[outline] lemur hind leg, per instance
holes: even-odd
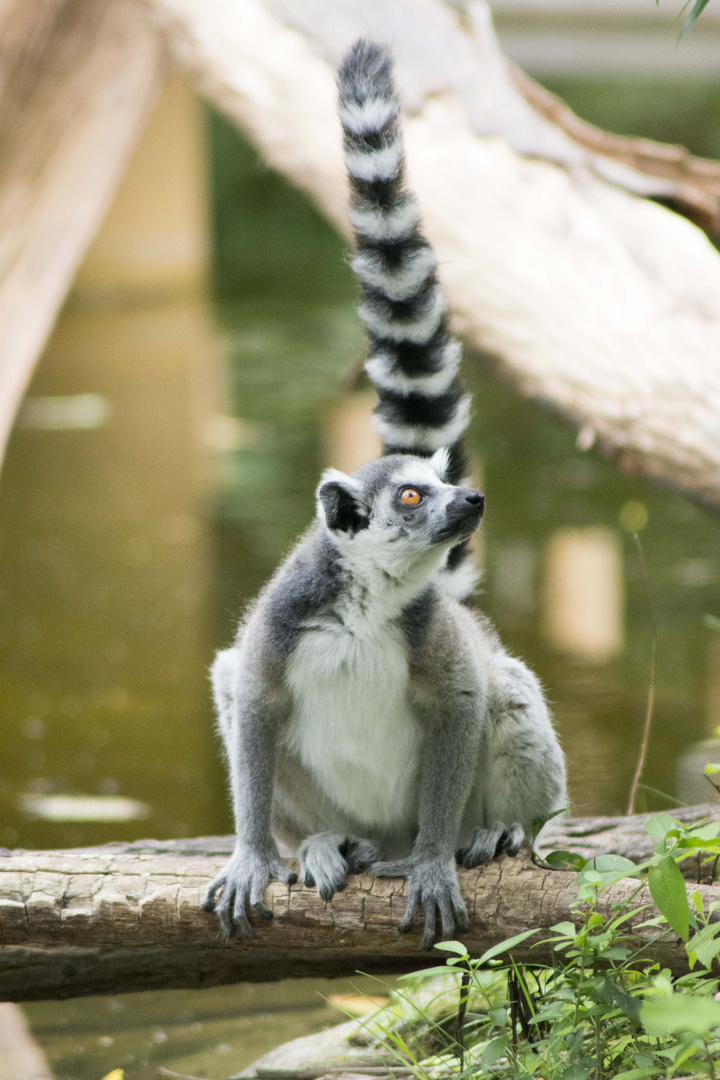
[[[360,873],[366,870],[379,859],[380,853],[375,844],[367,840],[337,832],[321,832],[307,837],[302,843],[299,851],[300,869],[300,879],[308,887],[316,886],[319,894],[324,900],[330,900],[335,892],[342,891],[346,886],[348,874]]]
[[[534,674],[519,660],[500,654],[496,659],[487,735],[480,759],[477,784],[469,801],[465,817],[461,847],[456,854],[457,861],[466,868],[482,865],[500,854],[517,855],[524,841],[532,841],[536,825],[567,805],[565,765],[540,684]]]
[[[234,690],[234,686],[237,676],[238,657],[236,649],[230,648],[217,653],[216,657],[211,670],[211,681],[218,722],[218,729],[222,737],[226,752],[229,753],[229,739],[232,721],[232,706]]]
[[[518,822],[507,827],[501,820],[488,827],[479,827],[475,829],[466,845],[458,850],[456,857],[458,863],[468,869],[483,865],[504,853],[514,857],[518,854],[524,839],[524,827]]]

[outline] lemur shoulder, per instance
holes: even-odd
[[[376,875],[408,878],[408,906],[400,927],[405,929],[420,905],[425,915],[422,948],[430,947],[438,915],[443,938],[468,925],[457,881],[456,860],[466,867],[481,865],[502,852],[515,855],[536,822],[566,805],[565,764],[538,680],[523,663],[506,653],[490,623],[463,604],[474,584],[466,543],[482,519],[484,496],[461,483],[465,465],[462,442],[471,406],[459,383],[460,345],[450,334],[433,251],[421,231],[418,204],[407,188],[391,57],[383,47],[361,40],[349,52],[339,71],[339,96],[356,244],[352,264],[362,292],[359,313],[371,339],[367,371],[379,394],[374,420],[383,440],[383,455],[349,475],[329,469],[318,484],[316,519],[241,623],[234,646],[219,653],[213,668],[214,693],[230,774],[237,843],[230,861],[208,890],[205,907],[217,912],[224,933],[252,934],[249,912],[269,917],[261,895],[271,877],[290,883],[295,877],[279,856],[278,841],[297,851],[302,879],[329,900],[352,873],[370,868]]]

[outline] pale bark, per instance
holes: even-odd
[[[8,0],[0,18],[0,226],[0,460],[14,415],[77,267],[104,214],[159,87],[164,67],[162,46],[142,10],[129,0]]]
[[[32,1036],[21,1009],[12,1003],[0,1003],[0,1077],[4,1080],[53,1080],[53,1075],[42,1051]]]
[[[410,178],[420,197],[429,235],[439,251],[444,282],[457,327],[467,343],[497,358],[500,370],[524,393],[547,403],[577,424],[583,448],[597,442],[627,469],[672,484],[712,507],[720,509],[720,259],[703,233],[690,222],[633,192],[696,206],[694,212],[717,220],[717,166],[666,155],[659,176],[647,175],[648,160],[663,159],[663,147],[633,156],[578,136],[519,87],[497,47],[483,3],[471,4],[469,25],[437,0],[242,0],[145,0],[166,34],[177,59],[194,71],[204,91],[242,127],[269,163],[306,191],[337,226],[347,231],[346,192],[335,107],[334,68],[342,52],[361,31],[390,40],[397,55],[399,88],[407,111],[406,138]]]
[[[404,936],[396,928],[406,902],[405,881],[374,879],[370,874],[352,877],[346,890],[325,903],[311,888],[270,884],[264,897],[276,917],[269,923],[255,918],[256,934],[251,940],[221,940],[216,917],[201,910],[206,885],[224,864],[234,844],[231,837],[108,845],[102,848],[46,852],[12,852],[0,857],[0,1000],[26,1000],[118,992],[148,988],[199,987],[245,980],[266,981],[295,976],[352,974],[358,971],[392,973],[428,965],[434,954],[418,953],[420,925]],[[459,872],[461,888],[472,917],[472,930],[461,936],[474,956],[509,936],[535,926],[544,931],[557,922],[574,917],[569,908],[576,898],[575,875],[534,865],[525,852],[516,859],[503,858],[480,870]],[[677,973],[686,969],[686,951],[671,932],[660,936],[647,928],[637,940],[651,955]],[[603,894],[602,907],[627,897],[636,886],[625,880]],[[552,960],[548,946],[518,948],[517,957],[540,962]],[[570,847],[583,828],[582,819],[565,823],[562,834]],[[630,853],[624,840],[616,845],[608,834],[604,848]],[[700,888],[706,903],[715,897],[716,888],[704,884]],[[630,830],[641,831],[643,816],[633,819]],[[599,819],[590,819],[586,831],[597,829]],[[644,892],[637,903],[649,900]]]

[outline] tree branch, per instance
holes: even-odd
[[[159,86],[164,68],[161,44],[149,26],[145,12],[129,0],[10,0],[0,16],[0,82],[3,104],[0,120],[0,383],[0,462],[15,413],[77,268],[111,199]]]
[[[420,929],[403,936],[396,928],[406,901],[405,881],[377,879],[368,874],[350,878],[347,889],[328,903],[303,886],[269,885],[264,899],[276,915],[270,923],[255,919],[255,938],[222,941],[216,917],[201,910],[206,885],[224,864],[233,847],[233,837],[161,842],[149,841],[53,852],[10,852],[0,858],[0,1000],[34,1000],[152,988],[199,987],[241,981],[267,981],[296,976],[402,972],[428,965],[433,955],[418,953]],[[544,932],[555,923],[571,918],[570,906],[576,898],[575,875],[535,866],[526,852],[515,859],[503,858],[478,871],[460,871],[460,884],[474,924],[463,940],[473,954],[534,925]],[[631,819],[577,819],[566,822],[549,846],[614,849],[629,854],[631,836],[643,840],[642,826],[647,814]],[[638,938],[651,956],[677,973],[687,969],[686,951],[671,932],[660,936],[650,927]],[[516,951],[519,959],[549,963],[553,955],[548,946],[523,946]],[[624,880],[603,893],[602,906],[627,898],[636,885]],[[707,903],[717,890],[700,886]],[[697,818],[706,807],[687,812]],[[612,822],[623,822],[612,836]],[[636,902],[649,901],[645,893]]]
[[[626,469],[671,485],[720,510],[720,257],[698,227],[648,198],[663,200],[711,224],[717,220],[719,167],[637,139],[633,151],[569,123],[568,115],[518,79],[497,46],[486,5],[476,0],[464,20],[438,0],[248,0],[145,0],[178,60],[194,72],[203,90],[243,129],[268,162],[310,195],[339,228],[347,231],[346,190],[335,107],[334,65],[354,37],[363,32],[387,37],[396,53],[399,89],[407,112],[406,139],[410,179],[419,196],[428,232],[440,255],[443,281],[459,332],[468,344],[495,358],[499,369],[523,394],[542,400],[577,425],[583,449],[597,443]]]

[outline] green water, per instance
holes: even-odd
[[[0,845],[50,848],[111,840],[223,833],[232,829],[214,734],[206,673],[215,649],[228,642],[235,619],[310,519],[318,473],[329,461],[328,442],[332,410],[353,400],[347,379],[364,348],[342,244],[298,195],[264,170],[222,122],[212,117],[216,298],[152,299],[103,309],[70,302],[30,389],[31,398],[98,394],[108,409],[107,422],[86,430],[53,430],[17,425],[0,482],[0,718]],[[496,621],[507,645],[535,667],[547,687],[569,762],[571,795],[576,813],[623,812],[637,753],[647,693],[653,607],[658,649],[656,708],[644,783],[667,797],[643,789],[640,805],[664,808],[677,796],[677,759],[720,722],[720,638],[702,624],[705,612],[720,614],[719,521],[682,498],[620,474],[613,463],[577,449],[573,430],[500,384],[482,357],[468,355],[464,371],[477,408],[468,443],[488,501],[479,554],[485,572],[478,602]],[[123,1066],[128,1080],[156,1077],[158,1065],[199,1076],[227,1076],[273,1045],[330,1023],[333,1013],[317,996],[318,983],[181,991],[30,1005],[26,1012],[59,1080],[92,1080]],[[560,648],[551,618],[563,582],[549,570],[558,537],[578,538],[600,557],[608,589],[618,599],[615,620],[599,607],[580,620],[607,622],[604,653],[591,658],[582,636]],[[134,799],[143,817],[121,821],[58,821],[38,816],[31,799],[64,794]],[[639,513],[648,520],[641,534],[648,572],[644,580],[636,547],[621,522]],[[231,441],[217,437],[217,413],[237,417]],[[564,602],[576,617],[583,588]]]

